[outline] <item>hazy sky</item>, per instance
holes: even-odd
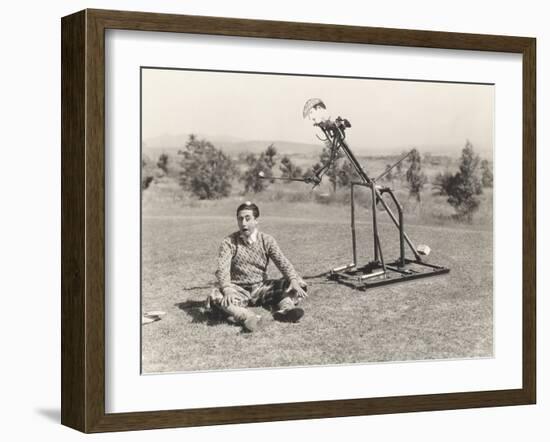
[[[361,154],[400,150],[415,147],[434,153],[459,153],[468,138],[479,153],[490,155],[493,148],[494,102],[494,87],[490,85],[457,84],[388,80],[330,78],[297,76],[153,69],[143,69],[142,74],[142,122],[144,141],[160,136],[195,134],[233,137],[245,140],[288,141],[318,144],[311,122],[302,118],[302,108],[309,98],[321,98],[327,106],[329,115],[347,117],[353,126],[347,132],[349,146]]]

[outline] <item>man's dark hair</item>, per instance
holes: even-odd
[[[259,209],[257,205],[249,201],[246,202],[238,206],[236,213],[238,216],[238,213],[242,210],[252,210],[253,214],[255,218],[259,218],[260,214],[260,213]]]

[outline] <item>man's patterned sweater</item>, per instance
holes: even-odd
[[[297,278],[296,271],[288,259],[284,256],[275,240],[272,236],[258,231],[255,242],[249,243],[245,242],[238,231],[228,236],[223,240],[219,250],[218,265],[216,276],[219,288],[222,289],[232,284],[249,286],[260,283],[267,279],[267,268],[270,258],[286,279],[290,280]]]

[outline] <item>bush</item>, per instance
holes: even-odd
[[[409,167],[406,172],[407,186],[409,190],[409,196],[414,196],[418,202],[421,202],[421,192],[424,186],[427,182],[427,178],[424,172],[422,171],[421,158],[420,154],[417,149],[413,149],[408,159],[409,163]]]
[[[310,178],[318,175],[321,170],[323,170],[320,176],[327,176],[331,185],[332,192],[336,192],[337,186],[342,165],[340,160],[342,156],[342,152],[333,152],[332,150],[330,141],[326,141],[322,151],[319,156],[319,161],[306,171],[304,175],[305,178]]]
[[[251,192],[258,193],[263,191],[274,181],[269,179],[269,178],[273,177],[272,169],[275,164],[275,159],[277,152],[272,143],[267,149],[258,156],[251,153],[245,157],[245,162],[248,166],[247,170],[242,175],[240,179],[244,184],[244,189],[245,193]]]
[[[482,195],[482,186],[478,168],[479,164],[479,156],[475,154],[472,144],[468,141],[462,152],[460,160],[459,171],[454,174],[447,172],[443,174],[438,174],[435,179],[433,184],[437,194],[447,196],[447,202],[455,209],[457,218],[466,220],[471,223],[473,214],[479,208],[480,202],[479,195]]]
[[[488,160],[484,159],[481,163],[482,178],[481,176],[482,186],[485,188],[492,188],[493,186],[493,172]]]
[[[280,176],[283,178],[301,178],[303,174],[301,167],[295,165],[289,157],[285,155],[281,160],[279,167],[282,175]],[[286,181],[287,184],[291,181]]]
[[[157,166],[147,155],[142,155],[141,185],[142,190],[148,189],[151,184],[156,181],[163,176],[164,172],[160,169]]]
[[[319,157],[319,161],[315,165],[308,169],[304,175],[304,178],[310,178],[316,176],[320,170],[324,170],[320,177],[327,176],[331,185],[331,189],[332,193],[336,192],[338,188],[346,188],[350,186],[352,181],[360,181],[359,176],[353,166],[345,156],[341,150],[335,153],[332,152],[330,142],[326,142],[324,147]]]
[[[169,156],[167,154],[163,153],[159,156],[159,158],[157,162],[157,167],[163,171],[165,175],[166,173],[167,175],[168,169]]]
[[[357,181],[361,182],[362,181],[359,176],[357,172],[347,158],[343,160],[343,164],[338,168],[337,173],[337,182],[339,187],[344,187],[348,189],[353,181]]]
[[[222,150],[216,148],[209,142],[203,139],[199,141],[194,135],[190,135],[184,150],[180,150],[178,153],[181,169],[179,182],[183,188],[190,191],[200,199],[218,199],[229,195],[232,187],[231,183],[236,173],[236,168],[230,157],[224,154]]]

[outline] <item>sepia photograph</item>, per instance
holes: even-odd
[[[453,82],[423,79],[372,78],[255,72],[243,72],[141,67],[141,370],[142,374],[469,359],[494,357],[493,242],[494,84]]]

